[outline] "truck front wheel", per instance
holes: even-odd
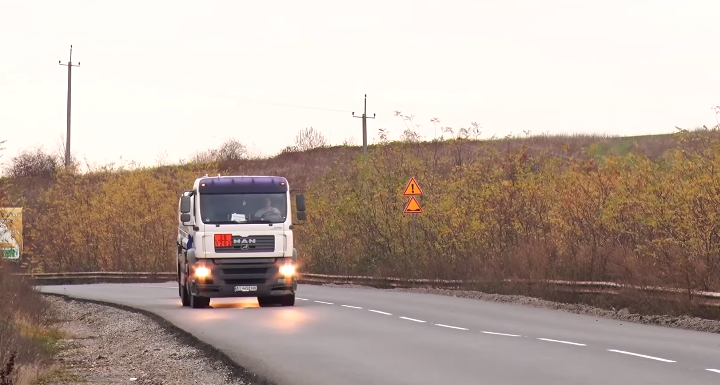
[[[288,295],[281,297],[281,301],[280,301],[282,306],[294,306],[295,302],[295,294],[290,294],[292,295]]]
[[[205,297],[197,296],[192,294],[186,284],[185,288],[186,296],[190,298],[188,298],[189,306],[192,308],[204,308],[209,306],[210,302],[210,297]]]
[[[260,307],[266,307],[271,306],[278,303],[277,298],[278,297],[270,296],[266,296],[262,297],[257,297],[258,303]]]
[[[190,299],[190,307],[195,308],[204,308],[209,306],[210,302],[210,298],[208,297],[201,297],[190,294],[189,293]]]
[[[295,302],[295,294],[280,296],[272,296],[258,297],[258,302],[260,307],[266,307],[274,305],[289,306],[294,306]]]
[[[190,301],[188,293],[187,288],[179,283],[178,284],[182,305],[182,306],[187,307],[185,306],[190,306]]]
[[[181,274],[179,265],[178,267],[177,282],[178,286],[179,296],[181,299],[182,306],[185,307],[190,305],[189,301],[188,292],[185,285],[182,284]]]

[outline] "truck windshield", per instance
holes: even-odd
[[[284,193],[254,193],[242,194],[234,193],[232,194],[199,194],[200,216],[205,224],[259,223],[283,223],[287,216],[287,199]]]

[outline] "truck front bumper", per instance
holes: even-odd
[[[284,282],[282,283],[257,284],[247,285],[221,284],[208,284],[196,281],[191,281],[189,285],[191,293],[197,296],[216,298],[242,297],[277,296],[291,295],[295,293],[297,285],[293,279],[289,284]]]
[[[191,270],[196,270],[201,266],[209,269],[210,273],[205,277],[201,278],[191,274],[189,278],[188,287],[193,295],[212,298],[280,296],[295,294],[297,287],[296,277],[281,274],[280,267],[291,262],[290,258],[255,258],[219,259],[198,259]]]

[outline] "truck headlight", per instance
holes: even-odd
[[[289,276],[293,276],[295,272],[295,268],[294,266],[290,264],[286,264],[286,265],[281,266],[280,271],[281,274],[287,277]]]
[[[198,267],[195,271],[195,276],[199,278],[204,278],[210,275],[210,270],[209,268],[200,266],[202,267]]]

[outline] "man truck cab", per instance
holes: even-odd
[[[211,298],[234,297],[257,297],[260,307],[276,304],[292,307],[295,303],[297,254],[294,246],[290,188],[286,178],[277,176],[224,176],[210,177],[206,176],[196,179],[191,190],[185,191],[180,197],[178,210],[177,263],[177,278],[179,294],[183,305],[198,308],[208,307]],[[297,219],[306,220],[304,195],[300,194],[296,196]]]

